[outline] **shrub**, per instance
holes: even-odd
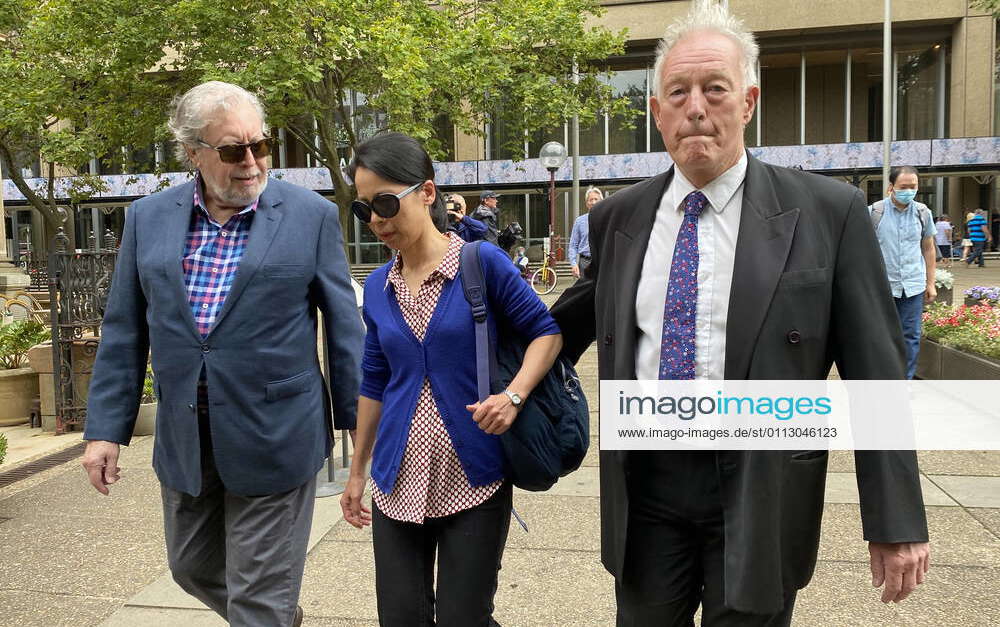
[[[157,400],[154,387],[154,376],[151,365],[147,365],[147,369],[143,387],[142,403],[149,403],[156,402]]]
[[[50,333],[44,325],[32,320],[25,320],[16,322],[0,327],[0,368],[7,369],[20,368],[26,358],[28,350],[32,347],[50,338]]]
[[[935,285],[937,289],[952,289],[954,278],[952,273],[944,269],[935,269]]]
[[[965,290],[964,294],[965,296],[976,300],[984,300],[988,301],[992,304],[997,304],[1000,299],[1000,287],[990,286],[976,286]]]
[[[0,433],[0,464],[2,464],[5,458],[7,446],[7,440],[4,434]]]

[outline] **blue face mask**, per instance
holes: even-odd
[[[915,197],[917,190],[915,189],[900,189],[894,191],[895,199],[901,204],[906,205],[910,203]]]

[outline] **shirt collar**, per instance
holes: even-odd
[[[706,185],[700,189],[707,199],[713,210],[717,213],[721,213],[728,204],[744,182],[748,163],[747,152],[743,150],[739,161]],[[674,171],[672,208],[680,212],[685,198],[692,192],[698,189],[686,178],[679,168],[675,166]]]
[[[433,270],[424,283],[434,278],[439,278],[447,280],[454,280],[459,270],[461,249],[465,242],[458,234],[449,230],[446,234],[449,239],[448,247],[444,256],[438,266]],[[402,272],[403,258],[397,253],[386,279],[386,288],[391,283],[395,285],[399,281],[403,281]]]
[[[193,199],[194,208],[198,210],[210,220],[212,219],[203,201],[202,193],[203,185],[203,181],[200,175],[200,172],[196,171],[195,178],[195,185]],[[235,215],[243,215],[256,211],[259,204],[259,195],[254,201]]]

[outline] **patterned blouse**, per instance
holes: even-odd
[[[503,484],[503,479],[483,486],[471,487],[433,397],[429,380],[425,379],[411,421],[408,439],[393,492],[385,494],[372,482],[373,501],[385,515],[399,521],[423,523],[425,518],[442,517],[475,507],[489,499]],[[392,285],[403,317],[418,340],[422,342],[446,281],[455,279],[460,265],[460,251],[464,242],[456,233],[448,232],[449,246],[440,264],[426,279],[414,297],[402,276],[402,258],[397,255],[386,282]]]

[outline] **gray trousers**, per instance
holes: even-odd
[[[235,627],[275,627],[291,625],[299,596],[312,518],[316,484],[314,479],[296,489],[280,494],[257,496],[239,496],[226,491],[209,455],[203,463],[203,488],[200,496],[192,496],[161,485],[168,561],[174,580],[187,592],[200,600]]]

